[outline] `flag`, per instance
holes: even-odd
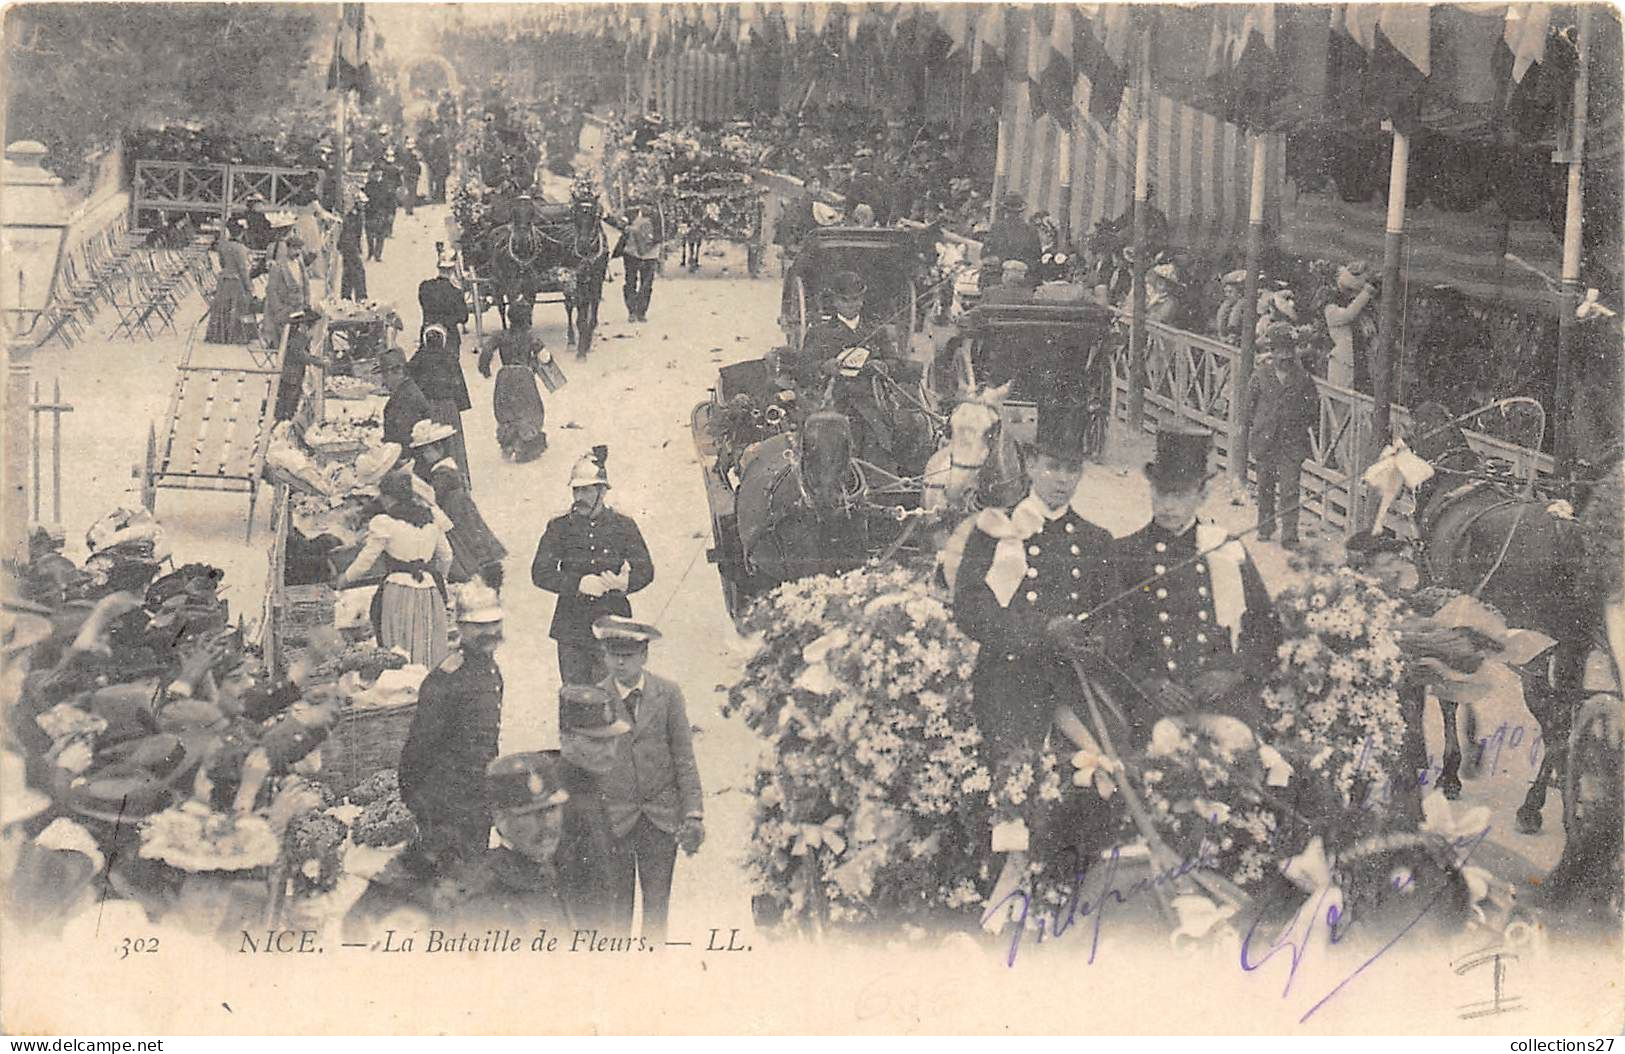
[[[1074,20],[1073,55],[1077,73],[1089,81],[1088,108],[1091,117],[1103,125],[1111,125],[1118,112],[1133,64],[1132,57],[1138,21],[1131,7],[1121,4],[1080,5]]]
[[[1382,5],[1376,20],[1367,72],[1365,98],[1366,106],[1378,116],[1392,121],[1396,130],[1409,133],[1419,129],[1422,91],[1431,73],[1431,28],[1432,8],[1424,4],[1391,3]]]
[[[1206,68],[1208,91],[1215,104],[1208,110],[1226,121],[1246,127],[1261,127],[1269,124],[1280,93],[1280,67],[1277,48],[1276,10],[1270,3],[1257,5],[1221,7],[1214,12]]]
[[[327,84],[329,90],[356,91],[365,103],[373,98],[372,76],[368,62],[367,33],[364,3],[345,3],[341,5],[339,24],[336,32],[333,56],[330,65]]]
[[[1076,76],[1074,59],[1075,31],[1073,12],[1069,6],[1057,5],[1054,10],[1049,36],[1044,45],[1047,52],[1045,65],[1040,82],[1042,106],[1063,128],[1071,129]]]
[[[952,42],[947,54],[951,55],[957,52],[967,44],[971,37],[971,5],[960,3],[942,5],[937,14],[938,22],[945,34]]]
[[[1532,65],[1539,63],[1544,59],[1552,12],[1550,3],[1512,3],[1507,7],[1503,40],[1512,55],[1511,77],[1514,82],[1521,83]]]
[[[985,5],[975,24],[972,66],[972,73],[979,72],[985,61],[1001,65],[1006,44],[1006,30],[1003,5],[995,3]]]

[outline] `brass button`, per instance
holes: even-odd
[[[1157,589],[1155,594],[1158,599],[1166,599],[1168,595],[1167,589],[1163,588]]]
[[[1075,525],[1069,522],[1064,525],[1064,529],[1066,533],[1070,534],[1075,533]]]
[[[1167,669],[1171,671],[1177,670],[1177,663],[1173,660],[1169,660],[1166,664]]]
[[[1206,643],[1208,639],[1204,633],[1197,633],[1196,640],[1200,643]]]
[[[1159,564],[1154,565],[1154,573],[1158,575],[1163,575],[1166,571],[1165,565]]]
[[[1079,595],[1077,591],[1073,591],[1069,593],[1069,598],[1074,601],[1079,599]]]
[[[1199,586],[1198,591],[1199,595],[1204,597],[1208,596],[1208,590],[1206,586]]]
[[[1073,556],[1080,555],[1080,550],[1078,546],[1074,544],[1070,546],[1070,551]]]
[[[1075,566],[1071,571],[1072,577],[1076,579],[1081,577],[1081,570]]]
[[[1164,623],[1168,622],[1170,617],[1168,613],[1164,611],[1159,611],[1157,614],[1159,621]]]
[[[1038,577],[1038,572],[1036,568],[1029,567],[1025,573],[1026,577],[1030,579]]]
[[[1158,553],[1166,552],[1167,548],[1166,543],[1160,541],[1155,544],[1155,551]]]
[[[1087,613],[1080,613],[1076,615],[1076,620],[1079,622],[1083,622],[1089,617]]]
[[[1199,610],[1198,613],[1198,618],[1203,621],[1207,620],[1210,614],[1205,610]]]
[[[1207,569],[1205,564],[1199,562],[1196,566],[1196,571],[1199,573],[1206,573]]]
[[[1173,638],[1167,634],[1162,637],[1162,642],[1165,647],[1171,647],[1173,644]]]
[[[1005,657],[1007,661],[1014,661],[1016,657],[1014,653],[1007,653]]]
[[[1028,554],[1034,556],[1039,555],[1041,550],[1038,546],[1034,545],[1028,547]]]
[[[1035,591],[1030,591],[1026,593],[1026,599],[1030,602],[1036,602],[1038,595]]]

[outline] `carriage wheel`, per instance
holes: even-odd
[[[799,275],[791,279],[791,293],[788,316],[785,321],[786,336],[793,350],[801,352],[808,327],[806,290],[802,279]]]

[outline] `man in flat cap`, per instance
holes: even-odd
[[[674,682],[645,671],[650,643],[661,636],[657,628],[626,618],[608,614],[595,622],[592,630],[604,649],[609,674],[600,685],[615,698],[615,717],[630,724],[632,733],[617,740],[614,765],[604,777],[609,820],[614,838],[615,904],[617,925],[630,930],[635,883],[642,891],[644,938],[657,943],[664,941],[672,880],[678,848],[692,855],[704,841],[703,794],[682,692]]]
[[[419,824],[419,856],[442,875],[459,861],[467,861],[488,847],[492,812],[486,796],[485,770],[497,756],[504,681],[493,655],[503,638],[503,615],[496,592],[478,580],[463,585],[456,598],[459,647],[424,679],[398,768],[401,798]]]
[[[614,837],[606,781],[616,767],[621,745],[632,731],[630,722],[617,716],[617,696],[601,685],[564,685],[560,691],[561,780],[570,797],[565,809],[563,838],[557,858],[565,897],[577,925],[612,928],[618,920]]]

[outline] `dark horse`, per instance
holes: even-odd
[[[798,431],[771,436],[743,461],[736,496],[737,525],[748,571],[760,583],[778,583],[818,574],[838,574],[858,567],[867,555],[863,516],[853,505],[852,434],[847,417],[827,409],[810,413]]]
[[[1602,610],[1596,582],[1618,572],[1592,566],[1585,558],[1579,524],[1571,517],[1552,510],[1553,498],[1528,491],[1519,492],[1481,479],[1483,463],[1442,405],[1427,403],[1415,411],[1416,452],[1433,466],[1437,474],[1417,490],[1417,523],[1423,539],[1423,569],[1432,582],[1476,595],[1500,611],[1509,625],[1540,631],[1557,641],[1549,660],[1522,674],[1526,705],[1540,726],[1544,747],[1541,764],[1516,818],[1520,832],[1539,831],[1549,783],[1562,772],[1574,714],[1581,700],[1584,664],[1600,624]],[[1442,704],[1447,743],[1439,786],[1451,797],[1459,792],[1460,748],[1455,729],[1455,704]]]
[[[527,195],[513,203],[510,221],[494,228],[487,237],[485,248],[498,284],[499,305],[506,328],[505,302],[546,292],[562,292],[567,324],[567,342],[576,344],[578,357],[588,354],[596,326],[609,255],[598,208],[594,202],[579,202],[566,206],[544,206],[538,210]]]

